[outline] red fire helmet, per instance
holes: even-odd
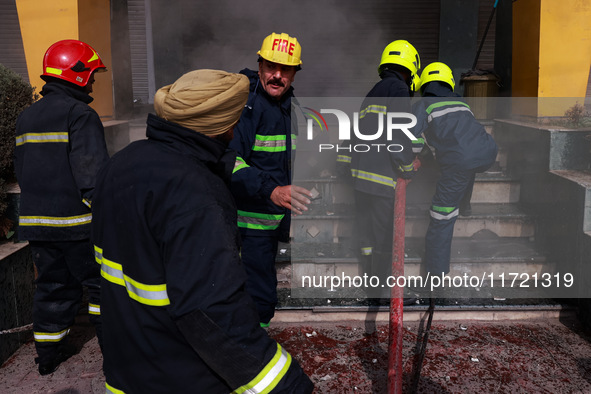
[[[86,86],[93,71],[102,72],[106,71],[106,67],[97,52],[89,45],[81,41],[75,40],[63,40],[55,43],[48,48],[43,59],[43,73],[40,77],[52,77],[61,79],[75,84],[82,87]]]

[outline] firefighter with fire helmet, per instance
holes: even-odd
[[[311,194],[307,189],[292,184],[291,162],[297,133],[296,125],[292,126],[291,111],[293,95],[292,83],[297,71],[301,69],[301,47],[297,39],[284,33],[273,33],[265,38],[259,51],[258,71],[244,69],[240,72],[247,76],[250,82],[250,94],[239,123],[236,127],[230,146],[238,155],[234,169],[231,188],[237,203],[239,227],[242,239],[241,255],[248,275],[246,289],[256,303],[262,326],[267,326],[273,316],[277,302],[277,282],[275,262],[279,241],[289,242],[290,214],[298,215],[307,210]]]
[[[418,137],[424,135],[427,145],[433,149],[435,158],[440,170],[440,174],[430,209],[430,221],[425,238],[425,261],[424,270],[437,275],[449,272],[452,237],[455,222],[459,214],[468,215],[469,204],[476,173],[483,172],[492,166],[496,159],[498,148],[493,138],[475,118],[469,106],[454,92],[455,82],[452,71],[445,63],[435,62],[430,64],[421,72],[420,89],[422,99],[413,106],[413,112],[417,118],[417,124],[412,132]]]
[[[217,70],[194,70],[155,92],[154,107],[157,115],[148,114],[146,139],[134,142],[112,157],[98,175],[92,230],[97,260],[101,264],[104,334],[104,371],[108,393],[266,393],[307,394],[313,392],[313,385],[296,360],[261,328],[254,304],[244,288],[246,274],[240,261],[236,206],[228,187],[236,153],[226,149],[247,100],[249,81],[244,75]]]
[[[90,241],[91,206],[97,171],[108,159],[103,126],[98,114],[88,105],[93,99],[90,95],[96,72],[107,71],[97,52],[86,43],[76,40],[63,40],[51,45],[44,55],[42,79],[46,82],[41,92],[42,98],[21,113],[16,123],[16,143],[14,161],[17,178],[21,189],[19,228],[18,233],[20,240],[28,240],[37,272],[33,309],[33,329],[40,375],[50,374],[76,350],[67,341],[69,332],[79,308],[83,293],[83,286],[88,287],[89,311],[90,320],[95,324],[100,344],[101,340],[100,309],[100,273]]]
[[[336,157],[340,167],[350,167],[355,197],[356,215],[356,225],[360,250],[360,261],[365,272],[370,276],[378,276],[382,285],[390,274],[392,252],[394,193],[398,177],[409,178],[414,174],[413,162],[415,157],[411,139],[399,130],[394,130],[391,135],[391,140],[387,140],[387,133],[383,132],[372,144],[380,144],[384,147],[397,145],[396,149],[383,148],[378,151],[365,151],[352,149],[348,154],[341,153]],[[410,113],[410,98],[413,94],[420,64],[419,52],[406,40],[396,40],[387,45],[383,51],[378,69],[380,79],[369,92],[363,102],[359,114],[359,129],[361,134],[372,135],[386,123],[388,112]],[[366,289],[369,298],[383,298],[383,293],[379,290]],[[350,144],[368,143],[354,134]],[[406,124],[409,119],[402,119],[399,123]]]

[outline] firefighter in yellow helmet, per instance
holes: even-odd
[[[385,132],[377,139],[370,142],[376,146],[383,146],[383,149],[360,152],[353,149],[349,154],[341,154],[337,157],[340,167],[349,166],[355,195],[357,239],[359,243],[361,269],[369,276],[377,276],[385,286],[366,290],[367,296],[372,299],[386,298],[389,294],[381,290],[387,290],[386,278],[391,274],[394,194],[398,177],[410,178],[414,172],[413,163],[415,156],[412,147],[412,142],[403,132],[397,131],[392,133],[392,139],[388,140]],[[361,106],[359,114],[359,127],[361,134],[372,135],[385,124],[387,113],[410,113],[410,98],[416,88],[417,73],[420,68],[420,58],[416,49],[407,40],[396,40],[387,45],[383,51],[378,68],[380,79],[368,93]],[[351,145],[366,144],[369,141],[359,139],[355,133],[351,141]],[[386,149],[387,146],[397,146],[397,149]]]
[[[454,90],[455,82],[452,71],[446,64],[439,62],[430,63],[422,72],[419,89],[423,98],[412,107],[417,119],[417,124],[413,131],[416,137],[424,136],[430,148],[434,150],[440,174],[430,209],[430,221],[425,238],[425,256],[423,268],[424,273],[430,272],[436,275],[449,273],[450,267],[450,256],[454,225],[458,215],[469,216],[471,212],[470,201],[476,173],[485,171],[493,165],[496,159],[498,148],[493,138],[475,118],[470,108]]]
[[[285,33],[272,33],[264,39],[258,54],[258,71],[247,69],[240,71],[250,79],[249,97],[229,147],[237,152],[237,159],[232,178],[231,190],[237,202],[239,226],[242,238],[241,255],[248,275],[246,289],[255,301],[262,326],[267,326],[273,316],[277,301],[277,283],[275,261],[279,241],[289,242],[290,215],[305,212],[310,201],[311,194],[307,189],[292,184],[291,163],[297,129],[292,125],[291,112],[293,93],[292,84],[296,74],[301,68],[301,46],[297,39]]]

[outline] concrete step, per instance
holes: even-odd
[[[498,238],[489,233],[483,232],[471,238],[454,238],[452,243],[450,276],[466,275],[489,278],[491,274],[495,279],[504,272],[508,280],[510,272],[531,276],[554,271],[554,265],[547,260],[543,253],[539,252],[532,241],[521,238]],[[278,277],[281,287],[301,287],[304,276],[319,278],[329,276],[364,276],[363,268],[359,266],[358,254],[354,243],[339,244],[331,243],[302,243],[294,242],[290,245],[282,244],[277,259]],[[424,253],[424,238],[407,238],[405,244],[405,275],[419,275]]]
[[[520,184],[518,180],[510,177],[501,172],[490,172],[477,174],[471,202],[478,203],[515,203],[519,201],[520,191]],[[354,194],[351,185],[333,177],[295,180],[294,184],[310,189],[316,198],[312,204],[345,204],[354,202]],[[420,203],[430,203],[435,190],[438,174],[417,174],[407,189],[408,199]]]
[[[503,204],[473,203],[472,208],[472,215],[468,217],[459,216],[454,227],[454,237],[470,237],[482,230],[490,231],[500,237],[533,237],[535,232],[534,220],[520,209],[517,204]],[[350,204],[336,204],[332,205],[316,204],[310,206],[308,211],[303,214],[292,219],[292,238],[298,242],[310,242],[323,243],[330,242],[337,243],[354,237],[354,206]],[[423,237],[426,233],[429,221],[429,205],[420,205],[415,204],[407,206],[405,232],[407,237]]]

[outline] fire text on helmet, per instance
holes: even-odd
[[[295,47],[295,45],[292,41],[290,44],[289,40],[285,39],[274,39],[273,42],[272,46],[272,50],[277,50],[279,51],[288,53],[288,55],[293,56],[293,54]]]

